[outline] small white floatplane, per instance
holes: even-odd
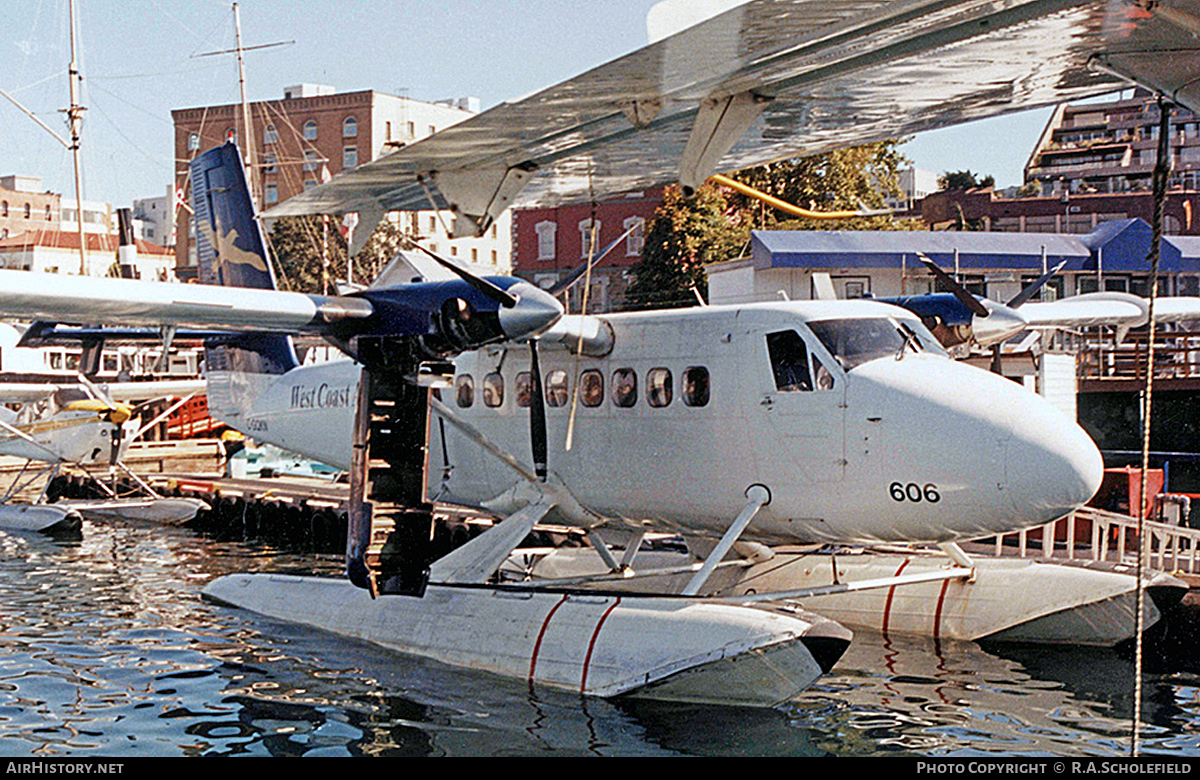
[[[224,421],[259,439],[349,470],[352,486],[346,582],[239,575],[210,583],[209,597],[457,664],[594,695],[638,694],[749,705],[781,700],[809,684],[839,656],[851,636],[846,629],[788,604],[698,598],[730,549],[737,543],[925,541],[942,543],[1044,523],[1082,505],[1100,484],[1100,454],[1078,425],[1020,386],[952,361],[914,313],[875,301],[799,302],[593,317],[564,317],[556,300],[526,282],[504,277],[482,279],[453,266],[456,281],[398,283],[385,274],[368,289],[339,297],[277,292],[233,146],[194,159],[191,174],[201,281],[221,287],[167,285],[117,280],[47,280],[0,271],[0,312],[14,316],[69,322],[86,308],[92,321],[231,328],[239,332],[208,343],[209,404]],[[1108,0],[846,4],[829,0],[752,0],[555,88],[500,106],[306,192],[268,214],[360,212],[365,229],[392,210],[451,208],[459,231],[482,233],[508,205],[597,198],[676,180],[693,189],[714,172],[1093,94],[1112,88],[1111,71],[1182,79],[1181,100],[1199,80],[1128,51],[1175,36],[1177,19],[1156,9],[1120,25]],[[604,536],[624,535],[632,552],[643,532],[665,530],[709,539],[713,548],[677,597],[492,583],[493,574],[534,525],[545,520],[582,526],[605,552]],[[432,561],[430,498],[492,508],[506,519],[467,544]],[[320,333],[353,359],[300,367],[284,331]],[[454,382],[449,404],[429,395],[429,384]],[[958,566],[930,575],[937,580],[971,576]],[[1088,65],[1103,53],[1104,72]]]
[[[131,382],[97,386],[81,374],[75,384],[0,382],[0,403],[9,404],[0,408],[0,455],[25,460],[25,465],[0,499],[0,528],[57,534],[78,532],[83,517],[120,517],[165,521],[189,520],[205,503],[195,498],[162,498],[121,464],[128,445],[150,426],[141,426],[135,401],[148,401],[179,394],[189,398],[204,389],[204,381]],[[89,476],[105,498],[48,500],[47,489],[64,464],[71,465]],[[121,469],[140,486],[139,496],[118,495],[105,480],[91,474],[96,467],[107,467],[111,473]],[[46,481],[39,498],[31,504],[12,500],[44,477]],[[40,469],[29,468],[34,464],[42,464]]]

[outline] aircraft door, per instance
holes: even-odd
[[[753,336],[754,348],[745,352],[754,365],[745,366],[741,376],[751,385],[746,389],[754,400],[762,449],[762,466],[782,479],[816,483],[840,481],[845,473],[845,439],[844,432],[846,385],[845,377],[822,351],[813,348],[816,339],[806,340],[795,328],[759,333]]]

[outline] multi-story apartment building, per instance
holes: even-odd
[[[1054,195],[1067,191],[1072,194],[1137,192],[1150,190],[1158,142],[1160,115],[1156,100],[1145,90],[1135,90],[1118,100],[1096,103],[1062,104],[1055,110],[1025,165],[1025,183],[1038,183],[1043,194]],[[1200,182],[1200,117],[1183,107],[1174,107],[1171,114],[1172,126],[1170,144],[1172,171],[1169,187],[1196,191]]]
[[[249,103],[250,139],[244,142],[245,125],[239,104],[173,110],[176,160],[185,161],[230,139],[238,141],[252,168],[251,187],[260,205],[267,208],[387,152],[416,141],[472,116],[480,107],[476,98],[430,103],[369,90],[339,93],[331,87],[306,84],[285,88],[283,99]],[[398,217],[404,229],[429,240],[430,249],[506,273],[510,266],[510,223],[505,216],[482,238],[449,239],[446,228],[452,225],[452,215],[431,210]],[[189,233],[190,214],[183,208],[176,220],[176,258],[182,277],[195,267],[195,249]],[[187,165],[180,165],[176,173],[176,188],[187,192]]]

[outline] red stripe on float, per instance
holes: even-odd
[[[893,585],[889,589],[885,605],[885,609],[880,633],[887,634],[894,594],[897,586]],[[893,576],[899,576],[909,563],[909,559],[905,559],[894,574]]]
[[[548,613],[544,620],[534,647],[531,659],[528,678],[528,682],[533,682],[536,665],[541,645],[551,619],[560,606],[567,601],[568,596],[564,594],[561,598]]]
[[[943,607],[950,580],[946,578],[943,582],[936,608],[933,631],[933,635],[934,639],[940,639],[940,624]]]
[[[581,693],[585,692],[590,663],[597,638],[600,631],[603,625],[611,613],[621,603],[621,598],[617,597],[613,604],[603,613],[596,625],[589,644],[583,667],[580,688]]]

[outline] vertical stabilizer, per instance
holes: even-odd
[[[233,143],[204,152],[191,162],[191,199],[194,215],[198,277],[203,284],[275,290],[275,280],[247,186],[239,152]],[[214,417],[245,433],[256,402],[280,376],[299,365],[290,337],[286,335],[248,332],[205,341],[208,407]]]
[[[232,142],[199,155],[191,163],[191,198],[194,214],[198,277],[202,284],[275,290],[275,280],[246,183],[239,150]],[[279,375],[299,364],[289,337],[275,334],[242,334],[225,339],[210,341],[205,352],[208,371],[230,371],[239,373]]]

